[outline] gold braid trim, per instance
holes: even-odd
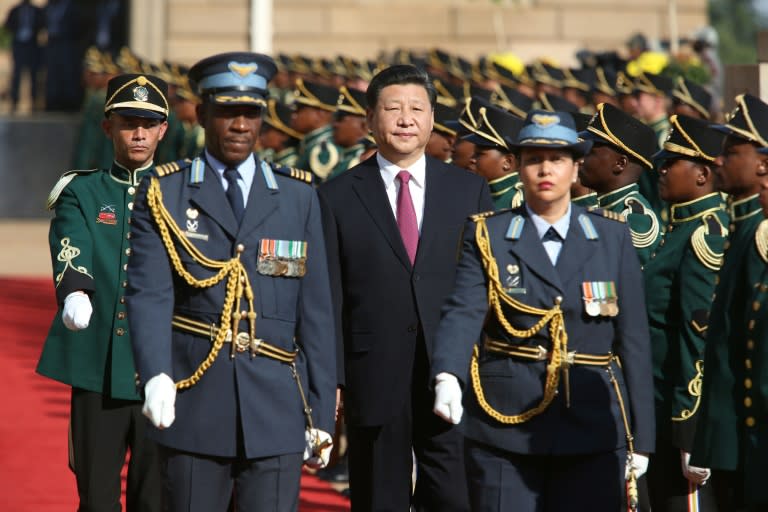
[[[680,414],[680,416],[672,417],[672,421],[684,421],[690,419],[697,411],[701,402],[701,395],[703,379],[703,360],[697,360],[695,363],[696,375],[691,380],[688,385],[688,393],[696,399],[695,403],[692,409],[683,409]]]
[[[765,263],[768,263],[768,219],[762,221],[758,226],[755,236],[755,241],[757,250],[760,257]]]
[[[536,407],[515,415],[506,415],[493,408],[486,400],[480,380],[479,371],[479,348],[475,345],[470,367],[473,390],[482,409],[491,417],[504,424],[517,424],[524,423],[545,410],[555,397],[559,382],[561,369],[567,371],[567,335],[565,330],[563,313],[560,307],[560,301],[556,301],[555,306],[548,310],[532,307],[516,300],[506,293],[500,280],[498,266],[493,256],[487,227],[485,219],[481,217],[474,219],[477,223],[476,232],[476,242],[482,257],[482,262],[489,280],[488,293],[488,302],[507,333],[517,338],[530,338],[548,324],[552,343],[551,356],[547,365],[543,399]],[[502,310],[502,302],[521,313],[540,316],[539,322],[525,330],[518,330],[507,321]]]
[[[220,261],[209,259],[186,238],[177,224],[162,203],[162,193],[158,179],[152,176],[147,195],[147,203],[160,232],[162,240],[175,271],[191,286],[198,288],[209,288],[227,278],[225,299],[220,320],[220,327],[207,356],[191,376],[175,383],[178,390],[189,388],[196,384],[214,362],[230,330],[232,339],[236,339],[239,323],[243,316],[240,311],[240,304],[244,294],[250,306],[247,315],[249,321],[251,339],[255,339],[255,323],[256,315],[253,304],[253,293],[247,273],[239,254],[227,261]],[[183,265],[174,242],[174,238],[184,250],[191,255],[196,262],[210,269],[217,270],[216,274],[206,279],[196,279]]]
[[[81,252],[80,249],[70,244],[70,237],[64,237],[60,243],[62,248],[57,257],[57,261],[66,263],[61,272],[56,275],[55,280],[57,288],[66,273],[67,268],[70,268],[77,272],[84,274],[93,279],[93,277],[88,272],[87,268],[83,266],[75,266],[72,261],[79,256]]]
[[[707,224],[703,224],[694,231],[691,237],[691,242],[694,253],[703,266],[712,271],[719,271],[722,265],[724,258],[724,253],[717,253],[712,250],[707,243],[705,237],[710,233]],[[727,237],[728,232],[726,228],[722,227],[724,231],[723,237]]]
[[[523,205],[524,201],[524,195],[522,182],[519,182],[514,186],[516,191],[512,198],[511,205],[512,208],[517,208]]]
[[[650,247],[657,240],[659,233],[659,224],[656,215],[652,211],[649,215],[645,206],[634,197],[631,196],[625,199],[624,203],[626,207],[622,212],[622,214],[629,222],[629,216],[632,212],[630,204],[630,201],[636,201],[643,207],[644,211],[642,215],[649,217],[651,221],[651,225],[646,232],[638,232],[632,229],[630,222],[630,232],[633,246],[638,249]]]

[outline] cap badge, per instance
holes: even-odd
[[[142,102],[148,101],[149,93],[148,89],[142,85],[139,85],[132,90],[134,100]]]
[[[255,63],[240,63],[233,61],[228,63],[229,70],[243,78],[253,73],[258,69],[258,65]]]
[[[547,114],[535,114],[531,117],[531,121],[537,126],[541,128],[546,128],[554,124],[559,124],[560,120],[559,116],[555,115]]]

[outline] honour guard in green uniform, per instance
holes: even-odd
[[[570,202],[570,187],[577,174],[577,162],[593,142],[580,140],[569,113],[532,110],[514,143],[520,154],[520,175],[527,199],[521,207],[477,214],[466,223],[453,292],[446,301],[434,342],[431,376],[435,391],[434,413],[459,427],[465,435],[466,470],[472,511],[616,511],[625,504],[625,486],[633,492],[635,479],[644,473],[654,442],[651,354],[640,269],[626,224],[622,216],[603,210],[588,211]]]
[[[712,95],[705,88],[682,77],[678,77],[672,92],[673,100],[672,113],[680,115],[685,115],[698,118],[704,120],[711,120]]]
[[[201,153],[204,147],[205,141],[205,134],[203,128],[198,122],[196,114],[196,107],[200,102],[200,100],[191,88],[188,81],[188,67],[179,65],[176,69],[177,76],[176,97],[173,103],[173,109],[183,128],[183,139],[179,154],[179,158],[193,158]]]
[[[108,82],[102,127],[114,146],[115,160],[110,168],[68,172],[61,177],[49,196],[48,207],[55,210],[49,235],[57,302],[61,305],[49,332],[37,369],[38,373],[72,386],[71,409],[71,464],[75,472],[80,500],[79,510],[120,510],[122,468],[130,448],[126,496],[128,511],[161,511],[161,486],[156,445],[145,438],[145,420],[141,414],[141,395],[138,391],[124,296],[127,284],[126,269],[130,253],[130,227],[134,198],[141,178],[153,169],[153,155],[158,142],[164,136],[169,109],[166,83],[155,76],[131,74],[117,76]]]
[[[471,141],[467,140],[465,136],[473,133],[478,126],[479,114],[479,109],[483,107],[488,108],[492,106],[490,102],[479,97],[470,97],[466,101],[457,121],[446,121],[446,124],[449,128],[456,129],[457,133],[452,152],[452,164],[456,166],[473,172],[475,171],[472,157],[475,151],[475,146]]]
[[[674,115],[670,117],[671,131],[662,151],[655,156],[660,171],[659,188],[661,196],[670,206],[671,218],[664,238],[644,268],[646,297],[653,356],[657,443],[649,464],[648,483],[651,509],[655,511],[678,512],[716,510],[711,486],[704,486],[710,475],[710,469],[691,466],[690,459],[701,397],[701,387],[704,370],[703,362],[711,298],[715,288],[715,279],[721,265],[729,221],[723,198],[714,185],[715,162],[722,150],[723,135],[699,119]]]
[[[661,239],[659,221],[648,200],[639,191],[638,180],[644,172],[648,172],[653,168],[652,159],[657,147],[654,132],[641,122],[609,104],[600,104],[586,131],[581,133],[583,137],[594,142],[591,151],[585,156],[580,175],[582,184],[598,192],[598,207],[624,215],[630,227],[633,243],[637,251],[642,266],[647,262]]]
[[[450,125],[458,121],[460,113],[457,109],[438,102],[435,106],[434,113],[434,122],[432,132],[429,140],[425,149],[426,154],[447,163],[451,163],[453,149],[456,140],[457,130]]]
[[[763,217],[757,195],[768,174],[768,155],[761,154],[768,146],[768,105],[752,95],[743,95],[736,98],[737,105],[726,124],[716,126],[726,132],[721,167],[716,171],[721,191],[729,194],[731,223],[722,267],[718,275],[714,301],[711,306],[704,363],[705,375],[691,461],[695,466],[712,468],[712,478],[719,509],[724,511],[765,510],[768,503],[768,496],[762,475],[767,445],[756,443],[766,426],[765,384],[759,380],[765,360],[765,338],[757,338],[756,326],[757,318],[764,319],[763,302],[753,300],[764,276],[766,264],[757,244],[763,238],[758,229]]]
[[[475,145],[475,151],[472,158],[474,171],[488,181],[492,199],[497,210],[520,207],[524,201],[523,190],[523,185],[519,178],[518,171],[518,161],[515,150],[512,145],[523,125],[523,120],[512,114],[499,108],[491,106],[483,106],[479,108],[477,128],[465,138]]]
[[[293,114],[291,108],[274,98],[268,98],[259,139],[261,149],[259,156],[265,160],[286,167],[295,167],[298,160],[298,147],[303,138],[302,134],[291,127],[291,121]]]
[[[342,86],[339,90],[340,94],[332,125],[333,142],[339,149],[339,159],[328,178],[335,177],[350,168],[360,163],[360,158],[366,148],[362,141],[368,133],[366,114],[367,100],[364,92]]]
[[[333,142],[333,129],[332,125],[333,115],[336,110],[339,94],[338,89],[330,86],[298,79],[295,86],[295,97],[294,101],[295,109],[291,127],[304,136],[299,146],[299,154],[296,166],[300,169],[311,171],[316,177],[318,181],[325,181],[339,162],[340,150]]]

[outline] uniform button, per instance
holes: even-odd
[[[723,246],[726,251],[730,246],[730,242],[729,241],[725,241]]]
[[[132,223],[132,220],[130,216],[127,220],[127,223],[130,224]]]
[[[768,284],[761,284],[760,287],[760,291],[764,293],[764,292],[768,291]]]
[[[245,247],[244,244],[238,244],[236,247],[236,251],[237,253],[241,253],[245,251]]]
[[[420,279],[420,275],[415,273],[413,277],[415,281],[419,281]]]
[[[127,248],[125,251],[126,256],[130,256],[132,252],[131,248]]]
[[[745,361],[745,368],[748,369],[752,369],[752,363],[750,359],[748,357]]]
[[[753,307],[752,307],[755,312],[759,311],[760,307],[760,302],[758,301],[754,301],[753,303]]]
[[[746,418],[745,423],[747,427],[754,427],[756,423],[755,418],[750,416]]]
[[[127,280],[122,282],[122,287],[125,288],[127,288],[128,284]]]
[[[748,408],[752,406],[752,399],[749,397],[745,397],[744,400],[744,406]]]
[[[720,281],[720,278],[718,274],[717,276],[716,274],[714,282],[716,286],[717,285],[718,285]]]
[[[563,299],[562,298],[561,296],[556,296],[554,300],[554,304],[556,305],[560,305],[561,304]]]
[[[131,239],[132,235],[132,234],[130,231],[126,233],[126,239]]]
[[[734,223],[730,223],[729,226],[729,231],[731,232],[735,230],[735,225]],[[727,241],[726,243],[728,243]]]
[[[753,319],[749,321],[748,326],[748,330],[753,330],[755,325],[755,320]]]
[[[120,328],[117,328],[115,332],[117,336],[121,336],[125,334],[125,330],[123,328],[119,327]]]
[[[747,389],[751,389],[752,387],[752,380],[749,378],[745,378],[744,381],[744,387]]]
[[[753,339],[752,341],[751,339],[747,341],[746,346],[748,350],[753,350],[755,345]]]
[[[665,241],[665,239],[662,239],[659,244],[660,247],[664,245]]]
[[[135,187],[132,186],[128,188],[128,193],[129,195],[133,195],[137,192],[136,191]]]
[[[120,320],[124,320],[126,316],[126,313],[122,311],[121,311],[117,313],[117,319]]]
[[[127,271],[127,263],[123,265],[123,271]]]
[[[128,205],[127,204],[129,210],[133,210],[134,204],[133,202],[129,202]]]
[[[408,326],[407,331],[410,332],[415,332],[417,329],[417,325],[413,324],[413,325]]]
[[[119,302],[121,304],[125,304],[126,300],[125,302],[125,297],[120,297]]]

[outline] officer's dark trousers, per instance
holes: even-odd
[[[614,512],[622,509],[626,510],[624,473],[625,469],[626,453],[625,449],[595,454],[559,456],[517,454],[500,450],[468,439],[465,443],[467,474],[472,512]]]
[[[126,452],[130,449],[126,495],[126,507],[128,512],[156,512],[161,510],[161,484],[158,461],[157,445],[145,438],[146,420],[141,413],[141,402],[114,399],[73,387],[71,401],[72,459],[80,502],[78,512],[119,512],[121,508],[121,470],[125,462]]]
[[[463,471],[463,439],[458,430],[435,415],[432,410],[434,400],[433,393],[429,388],[426,355],[423,350],[417,351],[411,396],[404,400],[402,412],[386,425],[368,427],[351,425],[347,426],[351,506],[353,512],[408,512],[411,503],[415,512],[456,512],[469,510],[467,489]],[[416,487],[412,488],[413,457],[412,450],[416,458]]]
[[[224,512],[231,509],[240,512],[295,512],[298,508],[298,500],[303,453],[299,453],[254,459],[214,457],[188,453],[160,446],[161,470],[163,474],[164,494],[167,505],[166,512]],[[230,501],[234,501],[234,507],[228,509]]]
[[[697,486],[689,482],[682,474],[680,458],[680,450],[667,441],[658,438],[655,453],[651,455],[647,475],[648,487],[650,499],[650,509],[654,512],[686,512],[693,510],[704,512],[713,512],[718,510],[714,497],[713,490],[714,476],[705,486]],[[689,508],[689,504],[696,504],[694,508]]]

